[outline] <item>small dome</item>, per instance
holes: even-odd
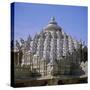
[[[52,17],[49,23],[44,29],[47,30],[61,30],[61,28],[57,23],[55,20],[55,17]]]

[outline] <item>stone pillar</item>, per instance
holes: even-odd
[[[51,75],[55,75],[57,71],[57,66],[56,68],[57,64],[57,61],[56,63],[57,59],[57,36],[55,31],[52,31],[52,34],[51,45],[50,58],[50,67],[51,65],[50,70]]]
[[[33,46],[33,53],[35,54],[37,50],[38,39],[38,35],[36,34],[33,40],[34,41]]]
[[[72,38],[70,37],[72,36],[68,36],[68,40],[69,52],[72,54],[74,51],[74,43]]]
[[[51,45],[50,58],[52,62],[54,60],[57,59],[57,39],[56,32],[54,31],[52,31],[52,34]]]
[[[63,43],[62,36],[62,32],[61,31],[57,31],[57,60],[61,59],[61,58],[63,55]]]
[[[25,50],[26,49],[22,48],[22,54],[23,52],[22,59],[22,64],[20,65],[24,65],[25,63]]]
[[[42,56],[43,58],[43,48],[44,38],[42,37],[41,36],[38,40],[37,53],[37,54],[41,60]]]
[[[32,40],[30,44],[30,51],[33,55],[34,51],[34,41]]]
[[[49,61],[50,57],[49,59],[50,55],[50,45],[51,37],[50,32],[47,32],[45,38],[46,36],[45,40],[44,45],[43,57],[46,61],[47,60],[48,63]]]
[[[63,56],[67,56],[68,50],[68,37],[64,32],[63,39]]]
[[[77,40],[73,39],[74,47],[76,50],[79,48],[79,42]]]

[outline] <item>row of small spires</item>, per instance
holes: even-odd
[[[32,40],[35,38],[37,37],[37,33],[34,38],[32,39],[30,35],[28,37],[26,41],[34,41]],[[86,45],[86,42],[81,40],[81,38],[78,42],[81,44]],[[20,38],[20,42],[24,43],[25,41],[23,38]],[[18,40],[15,41],[18,42]]]

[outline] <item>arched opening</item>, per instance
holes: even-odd
[[[58,85],[63,85],[64,84],[62,80],[59,80],[58,83]]]

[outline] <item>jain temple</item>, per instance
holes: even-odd
[[[36,34],[32,39],[30,35],[28,36],[27,40],[22,39],[22,37],[19,41],[17,40],[16,39],[15,46],[13,52],[14,52],[14,56],[15,78],[16,82],[20,84],[22,81],[23,85],[31,86],[44,85],[52,85],[63,84],[74,83],[78,83],[87,82],[87,47],[84,43],[84,42],[76,40],[76,39],[64,32],[61,26],[59,26],[55,19],[55,17],[52,17],[47,26],[44,27],[42,31],[38,34]],[[23,79],[27,81],[26,82],[24,81],[23,83]],[[28,82],[31,80],[32,80],[32,82]],[[41,84],[40,82],[41,80]]]

